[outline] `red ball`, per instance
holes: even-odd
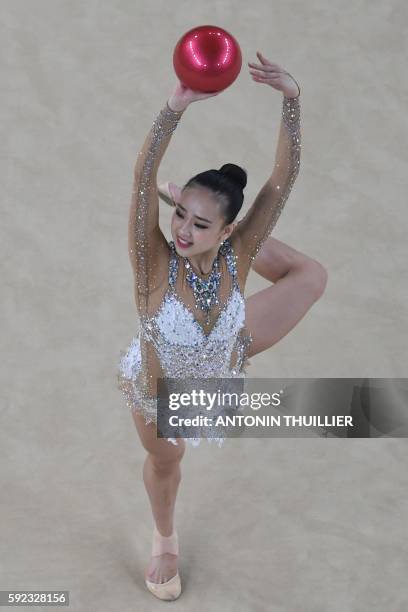
[[[225,89],[235,81],[241,69],[242,63],[242,57],[239,45],[235,38],[225,30],[217,26],[209,25],[203,25],[190,30],[181,37],[174,50],[173,57],[173,63],[176,74],[181,82],[186,86],[195,91],[207,92],[217,92]]]

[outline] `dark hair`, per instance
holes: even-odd
[[[197,185],[206,187],[218,195],[224,205],[223,213],[225,218],[225,225],[232,223],[238,214],[242,206],[244,198],[243,190],[247,183],[247,171],[234,163],[226,163],[219,170],[215,169],[211,169],[200,173],[189,179],[187,183],[183,186],[182,190]]]

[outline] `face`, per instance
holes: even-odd
[[[182,191],[179,200],[176,204],[171,221],[171,232],[177,252],[181,255],[187,257],[216,249],[220,246],[221,242],[227,238],[233,231],[235,224],[225,225],[225,221],[220,204],[209,189],[197,187],[188,187]],[[185,246],[179,245],[178,238],[187,240],[189,244]]]

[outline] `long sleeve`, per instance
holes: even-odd
[[[281,120],[274,168],[271,176],[260,191],[250,209],[244,217],[237,225],[234,232],[241,267],[245,277],[263,244],[270,234],[278,219],[288,198],[299,171],[301,146],[300,119],[300,94],[294,98],[283,97]]]
[[[119,386],[124,392],[130,405],[145,412],[146,417],[156,419],[156,406],[157,380],[163,376],[161,366],[152,341],[150,325],[148,319],[161,291],[154,292],[155,288],[162,287],[167,278],[169,257],[169,246],[159,226],[159,204],[157,182],[158,167],[172,136],[184,111],[173,111],[166,102],[154,121],[152,126],[138,155],[134,169],[133,186],[128,225],[128,251],[134,274],[135,296],[140,322],[139,338],[134,340],[127,354],[123,354],[119,375]]]
[[[128,246],[129,256],[134,273],[137,304],[140,317],[148,313],[148,306],[147,302],[149,293],[157,287],[167,269],[168,244],[159,226],[159,204],[157,184],[157,174],[160,163],[172,136],[184,111],[173,111],[166,102],[153,124],[138,155],[134,171],[133,189],[129,216],[128,233]]]

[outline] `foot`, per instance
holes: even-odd
[[[162,536],[155,525],[153,530],[152,551],[150,562],[145,574],[145,578],[151,582],[158,584],[166,582],[175,576],[178,571],[178,539],[177,532],[174,530],[171,536]]]
[[[150,581],[159,584],[166,582],[176,575],[178,570],[178,555],[169,553],[165,553],[158,556],[152,556],[145,573],[145,578]]]

